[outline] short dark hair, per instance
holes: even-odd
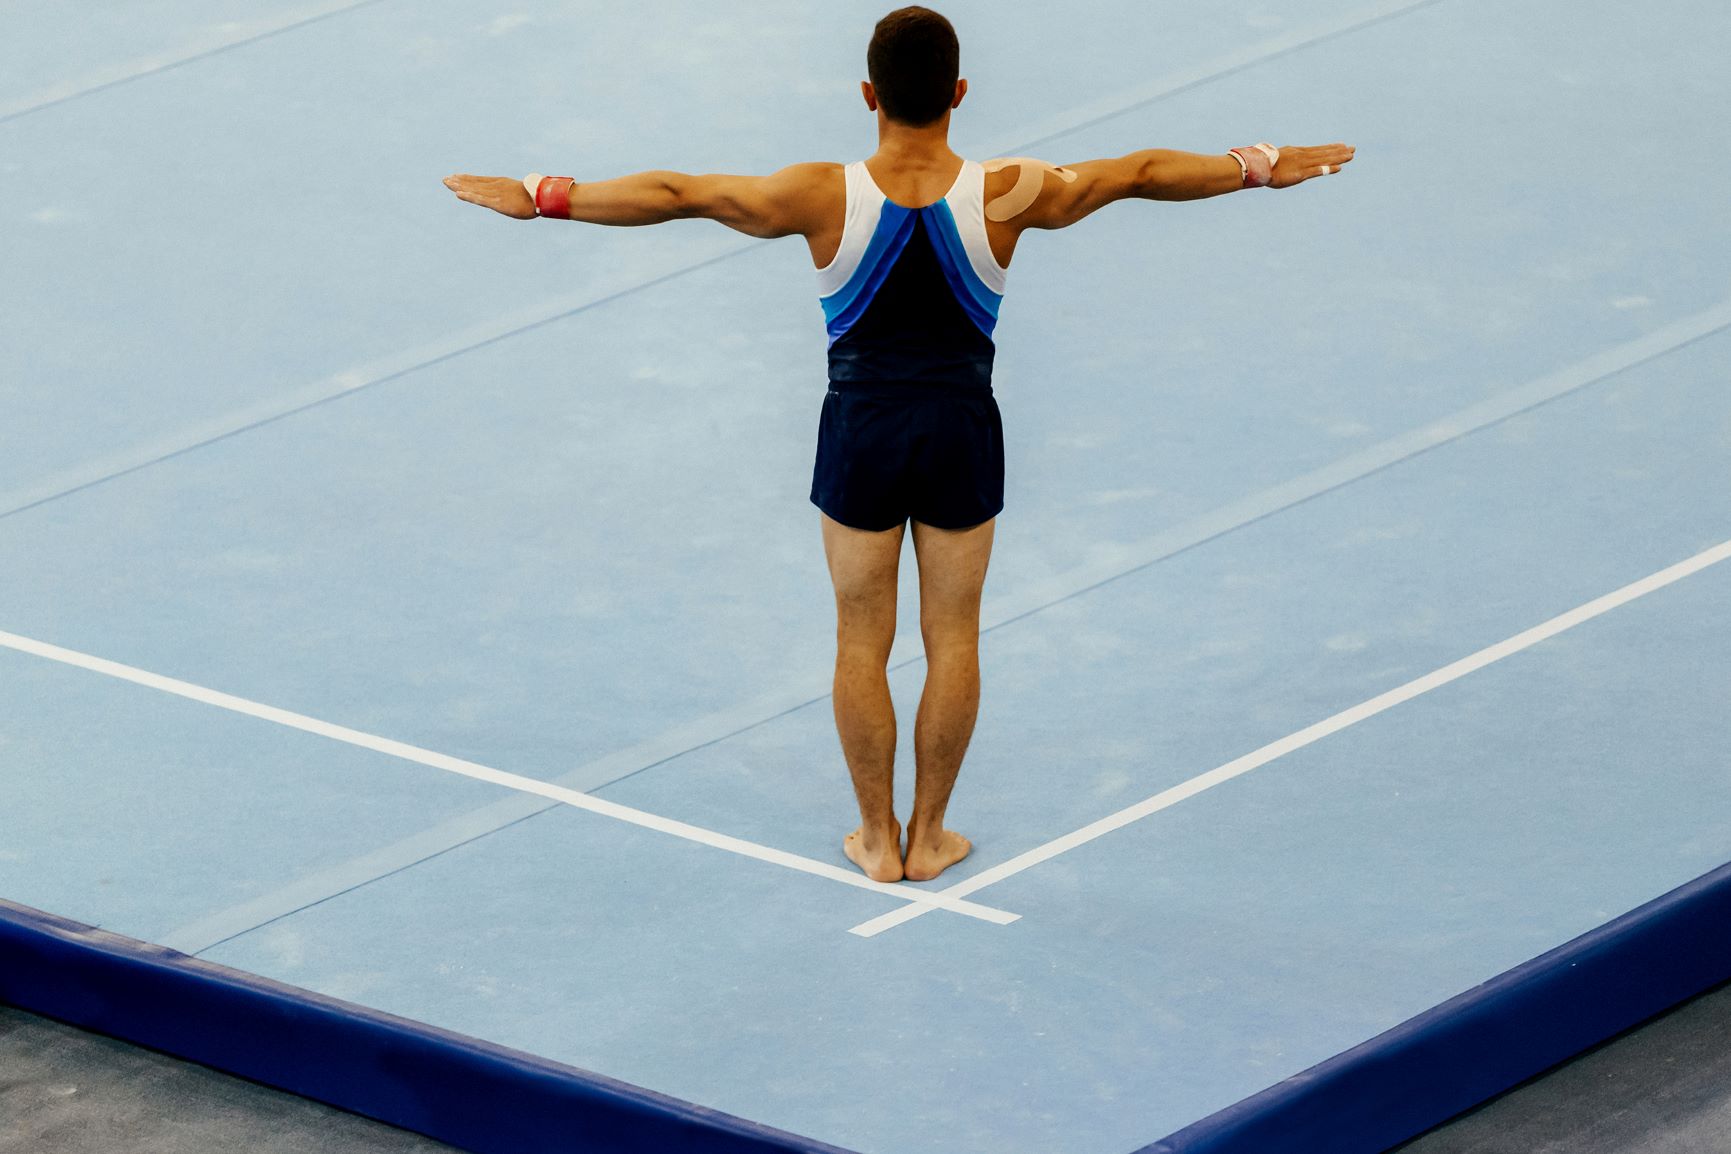
[[[868,73],[880,107],[888,119],[919,127],[939,120],[952,105],[959,72],[959,44],[953,27],[943,15],[922,6],[907,6],[888,13],[876,24],[867,52]]]

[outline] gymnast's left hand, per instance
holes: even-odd
[[[493,177],[464,174],[455,174],[446,178],[443,183],[457,195],[460,199],[517,219],[534,219],[537,215],[535,203],[520,179],[505,177]]]
[[[1279,158],[1273,169],[1269,187],[1278,189],[1291,187],[1316,177],[1340,173],[1342,167],[1354,158],[1355,147],[1342,143],[1319,146],[1282,146],[1279,150]]]

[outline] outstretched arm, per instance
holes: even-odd
[[[839,164],[821,163],[794,164],[767,176],[697,175],[660,170],[574,185],[570,198],[570,219],[604,225],[637,226],[689,218],[709,218],[755,237],[774,237],[807,233],[822,226],[825,191],[839,192]],[[536,217],[535,203],[520,179],[459,174],[447,177],[443,183],[461,199],[521,220]]]
[[[1244,168],[1231,153],[1212,155],[1151,148],[1112,159],[1089,161],[1063,166],[1077,177],[1067,182],[1048,172],[1038,198],[1016,221],[1024,228],[1058,229],[1073,224],[1105,205],[1124,199],[1191,200],[1220,195],[1244,188]],[[1353,158],[1355,149],[1343,143],[1319,146],[1280,148],[1278,161],[1273,167],[1268,187],[1287,188],[1318,176],[1335,173]]]

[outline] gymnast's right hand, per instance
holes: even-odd
[[[457,195],[460,199],[517,219],[534,219],[537,215],[535,202],[526,189],[522,180],[518,178],[478,176],[466,174],[453,174],[442,182]]]

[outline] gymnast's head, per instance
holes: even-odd
[[[877,22],[866,53],[869,79],[860,84],[867,107],[889,122],[910,127],[946,127],[950,111],[960,103],[967,89],[966,81],[959,78],[959,45],[953,26],[943,15],[922,6],[908,6],[892,11]]]

